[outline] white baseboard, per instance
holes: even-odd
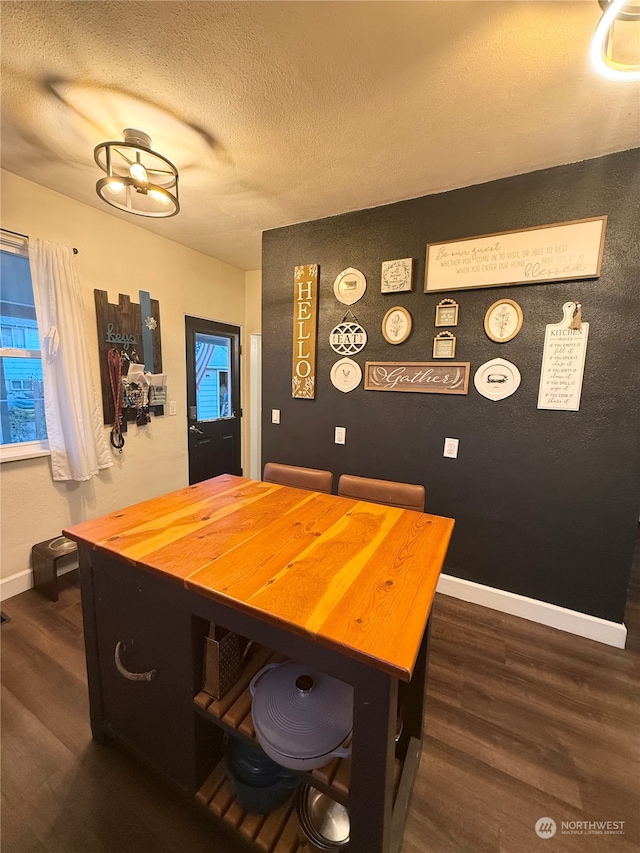
[[[33,587],[33,575],[32,570],[28,569],[0,579],[0,601],[3,601],[21,593]],[[77,562],[60,568],[57,573],[58,577],[78,568]]]
[[[513,593],[496,589],[452,576],[444,574],[440,577],[436,592],[535,622],[621,649],[625,648],[627,633],[626,626],[622,623],[616,623]],[[33,586],[33,575],[31,569],[0,579],[0,600],[4,600],[27,590]],[[61,569],[57,574],[61,575],[78,568],[72,564]]]
[[[626,626],[622,623],[617,623],[509,592],[493,588],[444,574],[440,577],[437,587],[437,592],[535,622],[621,649],[625,648],[627,633]]]

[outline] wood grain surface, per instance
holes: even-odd
[[[400,853],[636,853],[640,845],[639,731],[640,641],[640,540],[639,536],[625,619],[629,634],[626,650],[614,648],[469,603],[436,594],[433,613],[424,744]],[[89,722],[80,596],[71,573],[60,577],[60,601],[52,602],[33,589],[2,602],[10,621],[2,625],[2,820],[0,826],[3,853],[240,853],[246,848],[124,751],[92,741]],[[623,834],[615,836],[563,834],[562,821],[624,821]],[[553,817],[559,828],[553,839],[539,839],[533,828],[541,816]],[[294,821],[287,831],[295,838]]]
[[[222,476],[66,529],[63,533],[143,569],[156,572],[188,588],[320,642],[405,680],[409,681],[454,525],[451,519],[231,476]]]

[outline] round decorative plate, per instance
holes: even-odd
[[[478,392],[488,399],[496,401],[504,399],[514,393],[520,385],[521,377],[519,370],[513,363],[497,358],[485,363],[478,368],[474,376],[474,384]]]
[[[360,384],[362,377],[362,372],[360,366],[354,361],[348,358],[343,358],[336,362],[332,367],[330,376],[332,384],[339,390],[345,393],[352,391]]]
[[[330,347],[337,353],[343,355],[350,355],[358,353],[363,349],[367,342],[367,334],[357,321],[343,321],[334,328],[329,337]]]
[[[347,268],[340,273],[335,280],[334,285],[334,294],[339,301],[347,305],[351,305],[358,301],[365,293],[367,286],[366,279],[363,273],[354,268]]]

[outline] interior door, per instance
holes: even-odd
[[[240,343],[240,327],[192,317],[186,317],[187,409],[189,464],[189,483],[193,484],[226,473],[241,475]]]

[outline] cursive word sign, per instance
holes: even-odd
[[[542,282],[543,283],[592,278],[596,278],[600,275],[607,219],[606,215],[586,219],[440,243],[428,245],[424,292],[455,290]]]
[[[106,342],[110,344],[117,344],[122,345],[123,349],[128,350],[131,344],[136,344],[137,340],[135,336],[131,334],[113,332],[114,327],[113,323],[109,323],[107,327],[106,338]]]
[[[315,373],[317,326],[317,294],[318,264],[296,265],[294,275],[293,357],[292,368],[292,396],[296,398],[315,399]]]
[[[365,390],[450,394],[467,394],[470,369],[470,362],[454,362],[445,364],[430,362],[365,362]]]

